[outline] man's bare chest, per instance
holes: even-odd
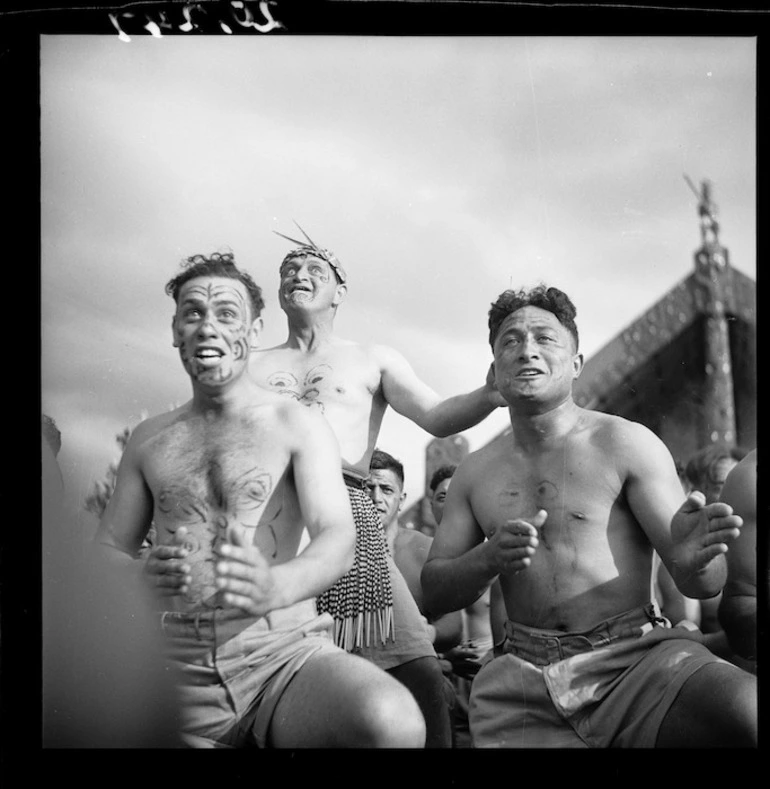
[[[219,430],[185,430],[169,431],[158,439],[146,454],[145,475],[152,489],[157,511],[174,519],[208,520],[215,513],[227,513],[247,518],[258,517],[274,493],[287,468],[288,456],[279,443],[271,439],[270,432],[248,423]]]
[[[263,388],[295,399],[304,405],[324,407],[332,404],[350,405],[371,401],[379,389],[380,383],[379,370],[362,359],[360,364],[342,354],[308,357],[301,355],[269,358],[252,366],[252,375]]]
[[[477,520],[487,534],[508,520],[520,518],[528,520],[544,509],[548,518],[541,530],[541,537],[545,543],[567,535],[572,543],[575,539],[588,542],[604,536],[613,508],[624,506],[618,481],[589,463],[569,463],[560,458],[558,462],[544,462],[528,464],[500,464],[489,468],[488,474],[472,495],[472,506]]]

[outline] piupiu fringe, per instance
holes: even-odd
[[[394,638],[393,597],[387,558],[388,549],[378,513],[366,491],[360,487],[346,483],[356,527],[355,557],[353,567],[332,586],[316,599],[318,613],[330,612],[334,618],[334,636],[336,644],[347,651],[363,646],[371,646],[378,640],[383,644]]]

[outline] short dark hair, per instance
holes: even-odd
[[[390,454],[380,449],[375,449],[370,460],[370,471],[378,469],[385,470],[392,470],[399,479],[402,489],[405,481],[404,470],[402,463]]]
[[[524,307],[533,306],[546,310],[554,314],[559,321],[570,333],[574,339],[576,352],[579,346],[579,337],[577,327],[575,323],[576,309],[573,303],[565,293],[557,288],[545,286],[541,284],[529,290],[523,289],[515,290],[509,289],[503,292],[491,306],[488,323],[489,329],[489,344],[494,349],[494,343],[500,327],[507,316]]]
[[[452,477],[457,469],[457,465],[453,464],[445,464],[436,469],[431,478],[429,485],[429,489],[432,493],[444,480]]]
[[[252,309],[252,319],[259,317],[264,306],[261,288],[257,285],[249,274],[237,268],[233,253],[218,253],[214,252],[208,257],[199,254],[189,257],[181,263],[182,271],[169,281],[165,287],[165,292],[174,298],[177,304],[180,290],[185,283],[197,277],[223,277],[232,279],[242,282],[248,293]]]

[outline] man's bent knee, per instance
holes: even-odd
[[[414,697],[403,685],[394,680],[376,686],[361,706],[360,713],[363,719],[363,729],[371,740],[368,747],[385,748],[424,748],[426,738],[426,727],[423,715]]]

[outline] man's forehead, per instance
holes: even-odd
[[[400,479],[394,470],[390,469],[370,469],[370,478],[373,482],[382,483],[388,483],[396,487],[401,487]]]
[[[227,299],[238,301],[245,301],[248,295],[245,286],[240,281],[226,277],[212,277],[205,276],[192,278],[181,287],[179,297],[180,302],[184,300],[197,298],[222,300]]]
[[[285,259],[281,265],[281,270],[285,269],[286,267],[307,261],[319,264],[331,270],[331,265],[325,260],[310,252],[300,252]]]
[[[500,333],[510,327],[521,325],[547,325],[567,330],[560,322],[554,313],[539,307],[531,305],[526,305],[509,314],[503,321],[500,327]]]

